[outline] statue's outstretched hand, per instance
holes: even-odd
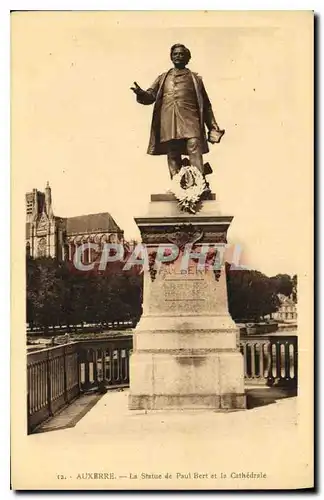
[[[137,83],[138,82],[134,82],[134,87],[131,87],[131,89],[136,95],[140,95],[146,92],[142,89],[141,88]]]

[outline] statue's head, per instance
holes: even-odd
[[[182,44],[176,44],[171,47],[170,54],[171,59],[175,67],[180,68],[184,68],[188,63],[191,58],[191,54],[189,49]]]

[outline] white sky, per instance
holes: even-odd
[[[312,167],[312,89],[311,14],[284,12],[280,14],[248,13],[242,19],[235,13],[184,13],[40,12],[23,12],[12,14],[12,164],[19,172],[19,188],[23,193],[35,187],[42,190],[48,180],[51,184],[55,216],[69,216],[108,211],[125,231],[126,238],[139,237],[133,217],[144,214],[151,193],[164,192],[168,185],[166,158],[146,155],[153,106],[140,106],[129,88],[135,80],[145,88],[162,72],[170,68],[169,49],[174,42],[182,42],[190,48],[193,57],[188,67],[202,75],[218,124],[227,131],[221,143],[210,147],[210,153],[203,158],[212,164],[214,172],[210,180],[224,214],[235,215],[229,233],[229,242],[242,244],[248,265],[270,275],[278,272],[297,273],[302,267],[300,245],[308,243],[311,214]]]

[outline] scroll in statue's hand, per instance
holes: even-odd
[[[141,88],[137,83],[138,82],[134,82],[134,87],[131,87],[131,91],[132,89],[133,91],[136,95],[140,95],[146,92],[142,89]]]
[[[221,139],[225,132],[225,130],[215,129],[213,129],[208,132],[208,141],[213,144],[215,143],[219,143]]]

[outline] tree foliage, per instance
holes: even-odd
[[[273,280],[262,273],[254,270],[231,270],[229,265],[227,265],[227,285],[228,291],[229,311],[234,320],[250,320],[257,321],[274,312],[278,309],[280,304],[274,284]]]
[[[41,326],[46,330],[51,325],[64,325],[71,326],[84,323],[99,323],[104,324],[110,322],[131,320],[137,322],[141,314],[142,292],[142,276],[128,274],[117,269],[112,273],[75,272],[68,263],[49,258],[32,259],[27,257],[26,269],[27,275],[27,322],[33,325]]]
[[[292,294],[294,286],[293,278],[287,274],[277,274],[276,276],[272,277],[271,278],[272,283],[275,291],[277,294],[281,294],[286,296],[290,296]]]

